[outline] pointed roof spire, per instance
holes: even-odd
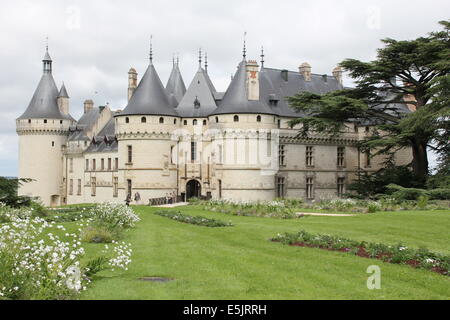
[[[246,38],[247,32],[244,32],[243,48],[243,58],[245,61],[246,57]]]
[[[261,68],[264,68],[264,61],[265,63],[264,59],[265,55],[264,54],[264,48],[265,47],[261,46],[261,57],[260,55],[261,59]]]
[[[150,49],[149,56],[150,64],[154,63],[153,62],[153,50],[152,43],[153,35],[151,35],[150,40]]]
[[[48,35],[46,38],[46,52],[43,60],[44,62],[47,61],[52,61],[52,60],[49,54],[49,46]]]
[[[177,58],[177,62],[173,67],[169,79],[166,86],[166,90],[170,97],[172,105],[176,107],[183,97],[186,92],[186,88],[181,73],[179,69],[179,61]]]
[[[64,82],[63,82],[62,86],[59,92],[58,97],[60,97],[69,98]]]

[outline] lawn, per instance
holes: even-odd
[[[210,228],[186,224],[153,214],[156,208],[140,206],[135,208],[142,220],[136,228],[127,232],[124,240],[133,244],[133,260],[128,271],[102,272],[82,295],[82,299],[300,299],[450,299],[450,278],[425,270],[414,269],[408,266],[395,265],[338,252],[331,252],[318,249],[292,247],[267,241],[278,233],[297,231],[303,229],[312,232],[336,234],[352,239],[395,244],[399,242],[412,247],[426,247],[436,252],[450,253],[450,211],[410,211],[361,215],[350,217],[307,217],[291,220],[235,216],[202,211],[200,207],[190,206],[178,208],[186,215],[200,215],[233,223],[234,227]],[[366,271],[369,265],[378,265],[381,269],[381,290],[368,290],[366,284],[369,275]],[[172,282],[160,283],[140,281],[139,278],[152,276],[174,278]],[[89,256],[95,255],[103,246],[89,243],[86,247]]]

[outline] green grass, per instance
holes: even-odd
[[[287,220],[236,216],[202,211],[199,206],[178,207],[184,214],[197,215],[233,222],[234,228],[209,228],[185,224],[152,214],[157,208],[135,207],[142,220],[136,227],[125,234],[124,240],[133,244],[133,260],[128,271],[101,272],[87,291],[82,294],[81,299],[309,299],[450,299],[450,281],[447,277],[425,270],[414,269],[408,266],[388,264],[378,260],[366,259],[338,252],[331,252],[318,249],[292,247],[267,241],[278,233],[296,231],[303,229],[311,232],[330,233],[353,239],[396,244],[400,242],[413,247],[425,246],[434,251],[450,253],[449,242],[450,211],[417,211],[373,214],[350,217],[309,217]],[[381,290],[368,290],[366,286],[367,277],[366,268],[371,265],[381,266]],[[168,283],[139,282],[138,278],[151,276],[167,277],[176,279]],[[101,250],[102,245],[86,244],[88,256],[93,256]]]

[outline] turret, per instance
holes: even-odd
[[[60,112],[65,115],[69,115],[69,97],[64,83],[63,83],[58,95],[57,102]]]
[[[336,79],[342,86],[343,82],[343,71],[341,67],[339,66],[338,66],[334,68],[332,72],[333,75]]]

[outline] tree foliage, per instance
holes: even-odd
[[[326,93],[322,95],[304,92],[288,98],[290,105],[298,111],[304,112],[308,116],[291,121],[292,126],[302,124],[300,134],[306,136],[313,131],[335,136],[343,133],[346,123],[353,122],[362,125],[370,125],[373,129],[372,134],[360,143],[360,147],[377,151],[371,156],[384,155],[391,160],[396,151],[406,147],[411,148],[413,154],[412,169],[423,185],[428,175],[428,163],[427,150],[432,149],[442,156],[449,153],[450,109],[449,105],[450,77],[450,21],[441,21],[442,31],[430,33],[428,36],[415,39],[398,41],[390,38],[382,40],[385,47],[378,49],[376,60],[365,62],[354,59],[345,59],[340,65],[356,82],[355,88]]]
[[[31,202],[31,198],[24,196],[18,196],[18,190],[19,186],[32,180],[28,179],[9,179],[4,177],[0,177],[0,201],[8,206],[16,208],[24,206],[30,206]]]

